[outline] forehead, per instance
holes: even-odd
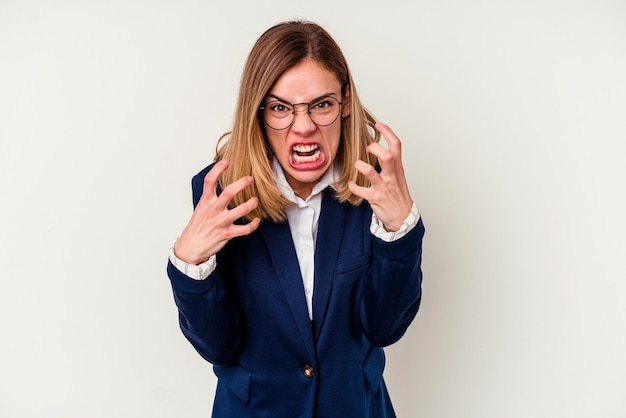
[[[336,75],[314,60],[306,60],[301,63],[293,67],[282,74],[271,88],[268,93],[280,97],[293,103],[300,102],[306,102],[326,94],[334,94],[338,97],[341,97],[341,85],[339,80]]]

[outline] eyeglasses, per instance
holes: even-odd
[[[297,106],[306,106],[308,114],[314,124],[321,127],[333,124],[338,119],[343,102],[331,96],[326,96],[316,99],[308,103],[301,103],[293,104],[273,97],[262,106],[258,108],[266,125],[275,130],[283,130],[288,128],[294,123],[296,114]]]

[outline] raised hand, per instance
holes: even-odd
[[[381,169],[380,173],[371,165],[359,159],[355,164],[355,169],[367,177],[370,182],[370,187],[357,186],[354,182],[349,183],[349,188],[352,193],[367,200],[378,218],[383,224],[387,231],[398,231],[411,210],[413,203],[406,180],[401,157],[401,141],[388,126],[379,122],[374,126],[382,135],[389,146],[388,150],[378,143],[369,144],[366,151],[376,157]]]
[[[221,160],[215,164],[205,177],[204,182],[203,193],[188,223],[174,247],[175,256],[187,263],[196,265],[204,262],[219,251],[232,238],[249,234],[256,230],[260,223],[260,219],[256,218],[244,225],[235,225],[234,221],[244,216],[257,207],[258,199],[254,197],[232,209],[228,208],[229,203],[236,194],[252,184],[254,180],[251,176],[242,177],[224,188],[219,196],[216,191],[219,179],[230,163],[226,160]]]

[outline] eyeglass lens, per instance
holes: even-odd
[[[296,108],[299,106],[307,106],[309,115],[312,121],[318,126],[327,126],[333,123],[339,116],[341,103],[336,98],[328,96],[311,103],[303,103],[293,104],[277,100],[272,100],[266,103],[261,107],[263,119],[267,125],[273,129],[278,130],[286,129],[293,124],[296,116]]]

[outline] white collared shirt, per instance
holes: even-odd
[[[285,197],[294,204],[286,207],[286,213],[302,277],[303,285],[310,319],[312,320],[312,303],[314,284],[314,259],[316,244],[316,239],[323,195],[321,192],[335,182],[339,175],[336,163],[324,174],[313,188],[310,196],[305,201],[297,196],[287,181],[281,166],[275,158],[272,164],[272,169],[275,175],[278,188]],[[371,233],[383,241],[391,242],[401,238],[416,226],[420,217],[414,202],[411,211],[398,231],[390,232],[385,230],[379,219],[373,213],[370,229]],[[189,277],[196,280],[204,280],[216,269],[216,255],[211,256],[206,262],[196,265],[190,265],[179,259],[174,255],[173,244],[170,248],[169,259],[176,268]]]
[[[314,259],[318,226],[324,189],[334,184],[339,175],[336,163],[332,165],[314,186],[308,198],[304,200],[297,196],[289,184],[278,161],[274,159],[272,165],[272,169],[276,177],[278,187],[283,195],[295,205],[291,205],[286,208],[286,213],[301,272],[309,316],[312,321],[312,303],[314,280]]]

